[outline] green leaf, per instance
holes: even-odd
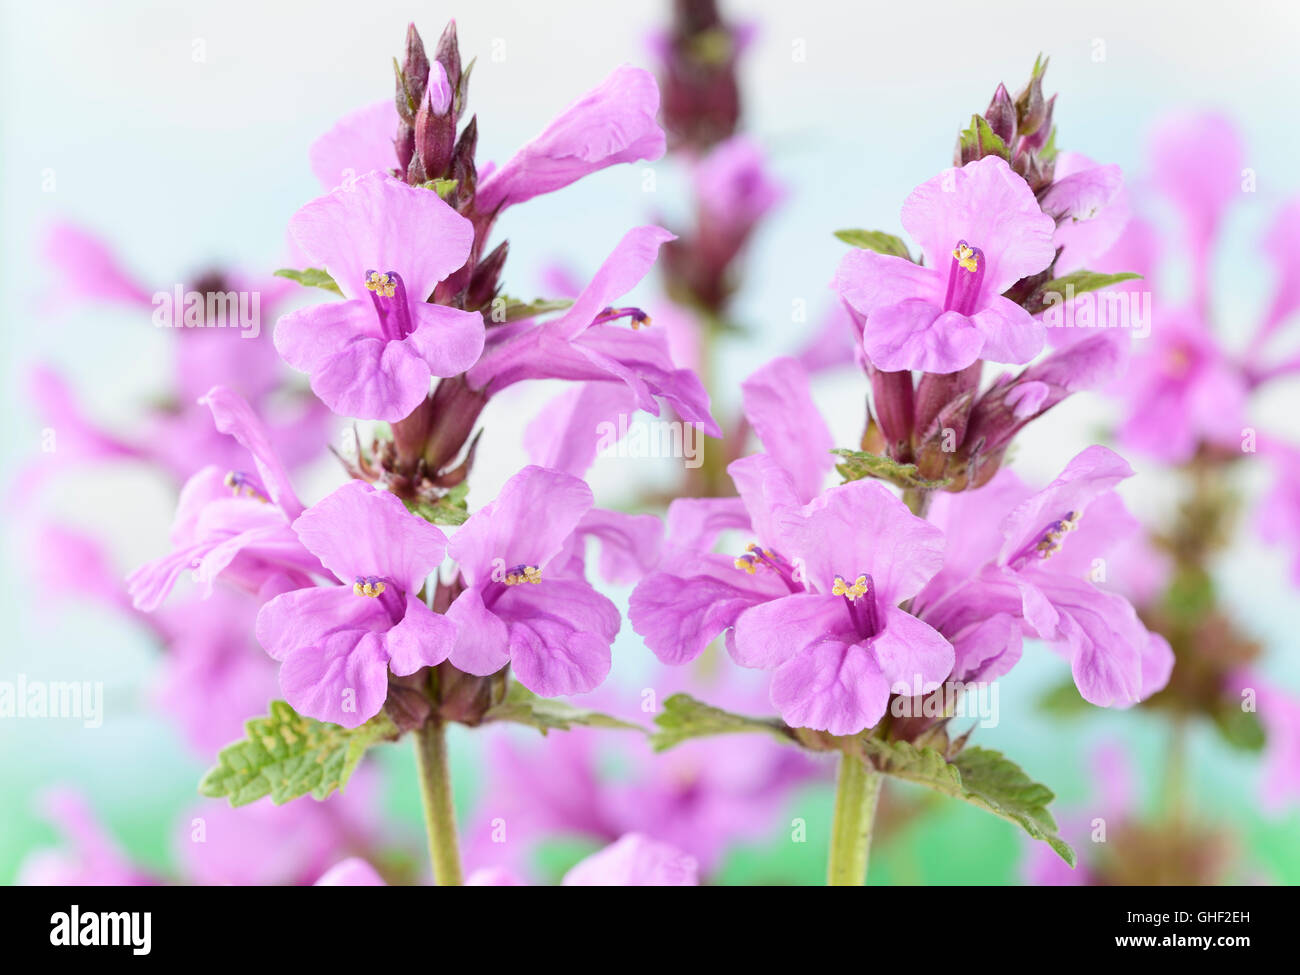
[[[442,199],[446,200],[451,193],[455,190],[458,185],[458,180],[445,178],[435,178],[420,184],[419,187],[435,191]]]
[[[467,498],[469,483],[464,481],[450,489],[445,495],[435,500],[413,499],[403,499],[408,511],[434,524],[456,526],[464,523],[468,519]]]
[[[286,268],[274,271],[275,275],[293,280],[304,286],[323,288],[342,296],[341,290],[332,277],[324,269],[310,268],[299,270]]]
[[[268,795],[278,805],[308,794],[321,801],[334,791],[343,789],[366,750],[378,741],[396,735],[396,729],[383,712],[354,730],[302,716],[284,701],[272,701],[267,716],[248,720],[245,739],[221,749],[217,765],[208,771],[198,786],[202,796],[227,798],[232,806],[241,806]]]
[[[846,482],[870,477],[884,480],[903,488],[916,488],[928,490],[941,489],[951,482],[947,479],[935,480],[919,477],[917,465],[900,463],[889,458],[868,452],[837,448],[831,452],[845,459],[835,467]]]
[[[1029,778],[1021,768],[998,752],[976,747],[965,749],[950,762],[932,747],[919,748],[907,742],[888,742],[877,739],[861,739],[863,749],[878,770],[887,775],[913,782],[973,804],[1019,826],[1032,838],[1046,842],[1064,861],[1074,867],[1076,861],[1074,850],[1057,835],[1056,824],[1047,807],[1055,797],[1051,790]]]
[[[842,241],[860,249],[865,249],[888,255],[901,257],[910,261],[911,257],[905,242],[897,236],[885,232],[859,229],[847,229],[834,232],[835,236]]]
[[[517,682],[512,681],[503,701],[486,712],[483,718],[483,722],[502,721],[527,725],[538,729],[544,735],[553,730],[570,730],[576,725],[580,726],[625,729],[644,731],[640,726],[593,710],[575,707],[563,701],[539,697]]]
[[[771,735],[786,744],[795,742],[791,729],[777,718],[755,718],[731,713],[704,703],[683,692],[670,696],[664,703],[664,709],[655,719],[658,730],[651,735],[651,743],[656,751],[663,751],[689,739],[735,733],[763,733]]]
[[[962,160],[974,160],[996,154],[1009,162],[1011,158],[1010,150],[1002,139],[994,132],[986,119],[979,115],[972,115],[971,126],[960,133],[959,139]]]
[[[1141,278],[1141,274],[1131,273],[1106,274],[1085,270],[1081,270],[1041,283],[1026,300],[1025,307],[1032,314],[1037,314],[1047,308],[1049,304],[1055,304],[1083,293],[1106,288],[1117,283]],[[1056,300],[1048,301],[1051,295],[1057,296]]]
[[[495,324],[510,323],[557,311],[564,311],[573,305],[572,299],[538,299],[528,302],[504,296],[500,296],[493,300],[488,319]]]

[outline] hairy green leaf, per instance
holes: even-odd
[[[870,477],[887,481],[903,488],[916,488],[930,490],[941,489],[949,483],[948,479],[936,480],[920,478],[916,465],[899,463],[887,457],[863,451],[837,448],[831,452],[845,459],[835,467],[846,482]]]
[[[1141,275],[1134,273],[1121,273],[1109,274],[1080,270],[1045,282],[1037,286],[1026,301],[1024,307],[1032,314],[1038,314],[1051,305],[1059,304],[1063,301],[1067,301],[1080,294],[1106,288],[1118,283],[1141,278]]]
[[[300,270],[284,268],[276,270],[274,274],[294,281],[305,286],[321,288],[342,296],[341,290],[333,278],[324,269],[310,268]]]
[[[464,482],[449,489],[446,494],[436,500],[412,499],[402,499],[410,512],[434,524],[456,526],[464,523],[468,517],[467,499],[468,482]]]
[[[573,302],[567,299],[538,299],[528,302],[502,295],[493,300],[488,316],[490,321],[495,324],[510,323],[569,308]]]
[[[654,719],[658,730],[651,735],[651,745],[658,751],[666,750],[688,739],[735,733],[762,733],[772,735],[787,745],[795,741],[790,728],[777,718],[757,718],[735,714],[704,703],[683,692],[671,696],[665,701],[663,711]]]
[[[319,800],[344,787],[366,750],[378,741],[396,734],[396,729],[382,712],[355,730],[301,716],[284,701],[272,701],[267,716],[248,720],[245,739],[221,749],[217,765],[208,771],[199,784],[200,794],[210,797],[226,797],[232,806],[241,806],[269,795],[277,805],[308,794]]]
[[[835,231],[835,236],[842,241],[860,249],[870,250],[887,255],[901,257],[910,261],[911,257],[905,242],[899,237],[885,232],[860,229],[847,229]]]
[[[503,701],[487,711],[483,718],[484,722],[502,721],[527,725],[538,729],[544,735],[553,730],[570,730],[575,726],[602,727],[646,731],[640,726],[593,710],[578,708],[563,701],[539,697],[516,681],[512,681]]]
[[[1056,824],[1047,807],[1054,797],[1050,789],[1034,781],[1017,765],[998,752],[980,748],[966,748],[951,761],[931,747],[918,748],[907,742],[888,742],[870,738],[861,740],[864,752],[882,773],[919,784],[978,806],[1021,827],[1032,838],[1044,841],[1072,867],[1076,861],[1074,850],[1057,835]]]

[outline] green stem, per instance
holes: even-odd
[[[464,884],[459,855],[453,798],[446,744],[445,724],[432,717],[415,735],[420,786],[423,803],[430,856],[436,886],[458,886]]]
[[[928,510],[931,492],[921,488],[904,488],[902,499],[909,509],[915,516],[924,518]]]
[[[845,750],[840,760],[828,865],[828,886],[861,886],[865,884],[872,829],[882,777],[858,757]]]

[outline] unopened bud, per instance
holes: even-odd
[[[1005,86],[1000,82],[984,116],[994,133],[1011,147],[1017,134],[1017,117],[1016,108]]]
[[[503,241],[480,261],[474,269],[465,296],[465,307],[469,310],[483,309],[490,305],[499,288],[500,278],[508,252],[508,241]]]
[[[455,139],[455,121],[450,111],[451,95],[442,66],[436,63],[430,73],[430,81],[424,101],[416,117],[414,134],[415,150],[422,163],[427,179],[444,177],[450,168]]]

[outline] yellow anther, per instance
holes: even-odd
[[[832,588],[832,595],[844,596],[852,601],[856,600],[864,596],[867,590],[867,580],[865,575],[859,575],[851,586],[840,576],[835,577]]]
[[[381,595],[386,589],[386,584],[381,581],[373,581],[366,580],[354,582],[353,591],[355,595],[371,598],[375,598]]]
[[[639,330],[639,328],[651,326],[654,323],[650,315],[644,315],[640,318],[633,318],[631,322],[633,330]]]
[[[953,256],[961,267],[972,273],[978,271],[978,257],[973,249],[963,241],[953,250]]]
[[[376,271],[369,274],[366,283],[366,288],[383,297],[391,298],[395,296],[396,283],[388,274]]]
[[[512,586],[526,583],[539,584],[542,580],[541,570],[535,566],[523,566],[518,572],[514,571],[508,572],[503,581],[505,585]]]
[[[754,575],[758,566],[751,558],[744,556],[735,558],[734,563],[735,568],[740,569],[751,575]]]
[[[1062,550],[1065,535],[1077,529],[1079,521],[1079,513],[1071,512],[1067,517],[1058,521],[1045,532],[1043,537],[1035,547],[1041,559],[1046,559]]]

